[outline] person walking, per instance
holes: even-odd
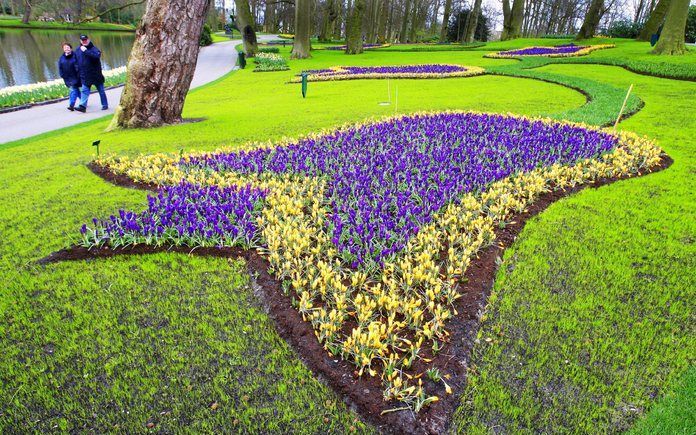
[[[92,43],[87,35],[83,34],[80,37],[81,44],[79,48],[76,52],[77,56],[78,69],[82,85],[81,90],[80,105],[74,109],[81,112],[86,112],[87,105],[91,87],[95,86],[100,96],[102,110],[108,110],[108,102],[104,87],[104,77],[102,72],[101,55],[101,51]]]
[[[69,88],[69,105],[67,109],[71,111],[75,110],[75,104],[78,97],[80,97],[80,90],[81,82],[78,69],[77,56],[72,50],[72,45],[66,42],[62,46],[64,54],[59,59],[58,64],[60,77],[64,80],[65,85]]]

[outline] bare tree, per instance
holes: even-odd
[[[149,127],[182,122],[181,115],[185,98],[189,89],[197,61],[201,31],[207,15],[210,0],[148,0],[145,13],[138,28],[128,64],[128,75],[126,85],[119,105],[116,110],[109,129],[124,128]]]

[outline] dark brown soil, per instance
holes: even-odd
[[[167,251],[221,257],[245,258],[251,273],[255,292],[260,298],[270,316],[276,323],[278,332],[296,351],[305,364],[322,380],[332,387],[344,400],[346,404],[383,433],[439,434],[447,431],[452,414],[458,405],[460,396],[465,387],[470,355],[479,326],[480,318],[493,285],[498,266],[497,259],[502,257],[505,248],[511,245],[522,230],[527,220],[541,212],[557,200],[588,187],[597,188],[618,180],[618,178],[598,180],[593,183],[541,195],[526,211],[511,218],[512,223],[496,230],[496,243],[481,251],[477,258],[473,259],[458,290],[462,297],[454,304],[458,314],[449,323],[450,341],[430,364],[439,368],[441,373],[451,375],[447,382],[455,393],[448,396],[442,383],[437,384],[424,380],[428,391],[439,396],[440,400],[427,407],[417,415],[409,410],[381,413],[404,405],[394,402],[384,402],[382,395],[383,388],[378,377],[357,377],[355,366],[337,357],[330,357],[318,341],[309,322],[305,322],[291,303],[292,297],[284,294],[280,282],[268,273],[269,262],[255,251],[236,248],[188,248],[184,247],[158,248],[147,246],[136,246],[125,249],[71,247],[54,253],[38,262],[44,264],[62,261],[94,259],[126,254],[135,255]],[[91,168],[95,173],[114,183],[128,187],[140,187],[140,185],[108,173],[108,169]],[[660,164],[650,171],[654,172],[667,168],[674,161],[665,155]],[[416,371],[422,368],[415,366]]]

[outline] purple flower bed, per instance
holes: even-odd
[[[504,51],[498,54],[505,55],[526,55],[530,56],[537,55],[562,54],[570,54],[575,53],[580,50],[586,48],[585,46],[579,46],[571,43],[569,44],[560,45],[553,47],[533,47],[516,50]]]
[[[491,183],[519,172],[524,172],[558,163],[569,164],[581,159],[595,157],[614,148],[617,138],[605,133],[573,126],[498,115],[462,113],[444,113],[412,116],[342,130],[317,138],[310,138],[279,148],[210,155],[194,158],[182,165],[218,171],[235,171],[241,173],[298,173],[310,176],[326,176],[329,182],[325,198],[332,210],[327,220],[328,230],[343,259],[354,267],[364,263],[378,263],[401,250],[412,236],[444,206],[466,192],[482,191]]]
[[[109,244],[113,246],[119,246],[140,243],[159,245],[165,243],[177,245],[200,246],[227,246],[238,245],[249,246],[256,237],[256,218],[260,213],[265,192],[247,185],[242,187],[234,186],[222,188],[214,186],[202,188],[183,181],[180,185],[163,187],[155,196],[148,195],[148,210],[138,213],[119,209],[118,215],[102,221],[93,218],[94,230],[89,229],[86,224],[82,226],[81,233],[89,245]]]
[[[342,45],[338,46],[333,46],[325,47],[325,49],[330,50],[345,50],[347,49],[347,45]],[[368,49],[373,48],[380,47],[383,45],[381,44],[363,44],[363,49]]]
[[[467,71],[467,68],[463,66],[440,64],[425,64],[423,65],[382,66],[358,67],[360,66],[346,66],[339,69],[309,70],[304,72],[314,75],[325,76],[365,75],[376,74],[444,74]]]

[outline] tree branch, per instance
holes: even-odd
[[[86,19],[82,19],[75,24],[82,24],[88,22],[90,22],[107,14],[130,7],[131,6],[138,5],[143,3],[147,0],[138,0],[126,4],[108,9],[90,18]]]

